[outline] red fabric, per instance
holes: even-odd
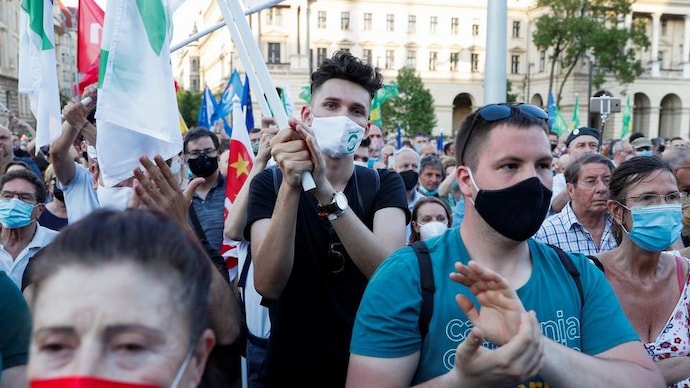
[[[98,82],[99,71],[99,67],[100,55],[95,58],[94,61],[84,74],[83,78],[79,83],[79,94],[83,94],[85,87]]]
[[[86,73],[99,56],[101,39],[104,20],[104,11],[98,6],[94,0],[79,0],[77,30],[77,65],[79,72]]]
[[[154,385],[123,382],[103,379],[94,377],[78,376],[73,376],[69,377],[65,377],[30,381],[30,388],[161,388]]]

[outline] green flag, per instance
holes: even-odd
[[[311,86],[309,85],[303,85],[299,94],[299,97],[303,100],[308,103],[310,103],[311,99]]]
[[[571,130],[573,130],[580,127],[579,112],[579,103],[578,94],[575,94],[575,103],[572,118],[572,123]]]
[[[396,83],[392,83],[383,85],[377,92],[371,103],[370,116],[370,122],[382,128],[383,126],[381,111],[381,107],[388,99],[397,97],[400,94]]]
[[[622,127],[621,138],[625,138],[630,132],[631,121],[632,117],[632,111],[630,103],[630,99],[628,95],[627,97],[626,104],[622,117]]]

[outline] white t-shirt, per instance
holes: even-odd
[[[64,193],[64,200],[68,218],[68,223],[72,224],[85,217],[93,211],[100,207],[96,191],[93,187],[93,176],[91,172],[78,163],[75,163],[75,174],[72,180],[66,185],[59,183]]]
[[[266,339],[270,336],[271,327],[268,309],[261,305],[262,296],[256,290],[254,286],[254,271],[253,260],[249,267],[244,292],[246,315],[246,322],[250,333],[255,336]],[[245,263],[250,245],[245,239],[238,244],[238,276],[240,276]]]

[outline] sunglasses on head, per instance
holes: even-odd
[[[482,107],[476,113],[470,126],[468,135],[461,151],[461,156],[460,160],[464,165],[464,158],[465,152],[473,131],[479,118],[488,123],[504,120],[518,114],[522,114],[531,117],[548,121],[548,113],[538,106],[530,104],[520,103],[502,103],[498,104],[493,104]]]

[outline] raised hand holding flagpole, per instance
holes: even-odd
[[[288,118],[274,84],[271,79],[268,69],[256,43],[253,39],[249,25],[238,2],[234,1],[216,0],[219,6],[240,56],[249,76],[250,81],[255,78],[258,82],[256,87],[252,85],[253,89],[264,91],[260,95],[266,96],[268,103],[262,102],[263,98],[258,98],[263,113],[273,112],[274,117],[280,128],[288,128]],[[306,191],[312,190],[317,187],[310,171],[304,171],[301,177],[302,188]],[[270,103],[271,110],[267,109]]]

